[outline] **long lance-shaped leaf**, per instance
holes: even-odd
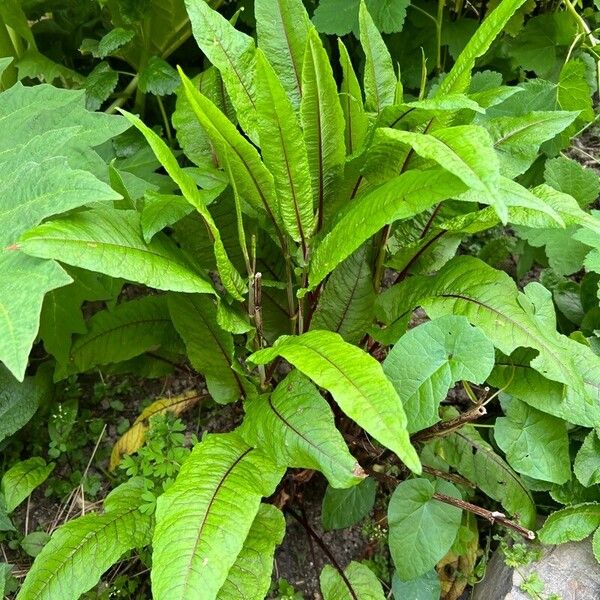
[[[222,586],[242,549],[260,505],[261,498],[272,494],[284,472],[261,452],[248,446],[236,432],[225,434],[210,434],[196,446],[182,467],[175,483],[158,499],[156,513],[156,527],[153,542],[153,560],[152,581],[153,597],[157,600],[213,600]]]
[[[193,35],[200,48],[214,66],[218,68],[241,125],[250,137],[256,139],[256,113],[254,76],[255,70],[255,43],[251,37],[235,29],[229,21],[209,6],[205,0],[186,0],[186,5],[192,26]]]
[[[302,68],[310,23],[307,13],[301,0],[255,0],[254,6],[259,47],[265,54],[272,65],[295,108],[299,107],[302,94]]]
[[[474,125],[466,125],[436,130],[432,135],[385,128],[377,130],[377,137],[399,142],[410,146],[415,153],[424,158],[434,161],[464,182],[474,192],[481,194],[482,201],[486,201],[493,205],[503,222],[507,222],[508,212],[502,195],[497,190],[500,178],[500,166],[490,134],[482,127]]]
[[[246,415],[241,431],[242,436],[251,444],[261,449],[276,462],[284,466],[320,470],[327,478],[332,487],[343,488],[358,484],[365,476],[359,464],[350,454],[343,438],[336,428],[332,411],[315,386],[297,370],[289,374],[277,387],[269,397],[259,396],[249,399],[245,404]]]
[[[181,189],[184,197],[201,215],[214,241],[214,252],[218,270],[224,287],[234,298],[241,301],[247,289],[241,277],[229,259],[218,228],[205,204],[205,199],[198,189],[192,177],[180,167],[174,155],[163,140],[137,117],[129,113],[123,112],[126,117],[144,136],[154,153],[169,175]]]
[[[435,96],[441,96],[452,93],[461,93],[466,91],[470,84],[473,69],[476,59],[480,57],[488,50],[492,43],[518,9],[524,4],[526,0],[502,0],[495,10],[486,18],[469,41],[459,56],[451,70],[441,83]]]
[[[391,57],[389,52],[363,1],[361,1],[359,12],[360,41],[366,57],[364,77],[364,85],[366,100],[366,109],[379,114],[382,109],[394,103],[397,81]]]
[[[364,564],[352,561],[344,571],[345,579],[332,565],[326,565],[323,569],[320,576],[320,585],[324,600],[384,600],[385,596],[380,582],[375,574]]]
[[[338,41],[338,45],[343,76],[339,96],[346,123],[345,131],[346,149],[348,155],[351,155],[360,150],[364,143],[366,138],[369,126],[369,119],[364,109],[362,93],[358,79],[351,62],[350,56],[346,47],[340,38]]]
[[[345,125],[344,116],[340,103],[336,85],[329,59],[317,32],[313,27],[309,31],[308,42],[302,71],[303,93],[301,108],[302,122],[310,167],[314,198],[318,211],[319,223],[323,224],[324,212],[335,197],[337,185],[342,174],[345,157],[345,143],[344,139]]]
[[[385,322],[390,323],[420,304],[433,319],[448,314],[463,314],[473,324],[480,328],[499,350],[508,356],[519,347],[533,348],[539,352],[530,365],[548,378],[572,386],[575,391],[583,395],[589,394],[588,403],[594,401],[592,394],[584,389],[584,379],[580,368],[575,365],[573,353],[567,339],[537,320],[530,299],[519,293],[515,283],[507,274],[492,268],[482,261],[472,257],[462,256],[451,261],[433,277],[414,277],[386,291],[379,300],[380,318]]]
[[[208,389],[213,399],[220,403],[233,402],[245,394],[241,375],[237,374],[233,367],[234,357],[233,335],[219,327],[217,320],[217,307],[210,298],[197,295],[170,295],[168,300],[169,308],[175,327],[185,342],[190,360],[194,368],[205,377]]]
[[[282,542],[285,532],[285,519],[281,511],[274,506],[267,504],[261,504],[241,551],[229,572],[226,580],[216,597],[217,600],[264,600],[269,591],[275,548]]]
[[[118,561],[123,554],[129,550],[143,547],[150,542],[152,517],[139,511],[144,486],[141,480],[133,479],[111,492],[105,502],[105,512],[101,514],[91,513],[68,522],[56,530],[48,543],[37,557],[17,596],[18,600],[53,600],[79,597],[94,586],[106,570]]]
[[[428,209],[442,200],[458,195],[465,190],[465,186],[460,180],[450,173],[440,170],[417,171],[413,170],[402,174],[374,189],[368,191],[344,208],[334,227],[321,241],[314,251],[310,265],[309,278],[309,289],[314,289],[335,267],[384,226],[398,220],[410,218]]]
[[[171,240],[162,234],[157,234],[148,245],[143,241],[139,213],[131,211],[102,208],[79,213],[51,221],[34,228],[24,235],[19,243],[22,250],[28,254],[42,258],[54,258],[64,263],[143,284],[162,290],[203,293],[215,293],[212,285],[199,274],[186,260],[181,252]]]
[[[231,167],[231,171],[236,178],[236,184],[242,197],[259,213],[266,213],[278,231],[281,239],[283,238],[280,213],[277,201],[273,177],[262,161],[255,147],[246,140],[229,120],[210,100],[200,93],[189,79],[180,71],[181,77],[186,95],[196,117],[213,142],[220,161],[226,165],[228,160]]]
[[[420,472],[421,466],[417,455],[410,442],[406,428],[407,422],[402,404],[392,385],[385,376],[380,363],[360,349],[346,342],[336,333],[318,330],[308,332],[299,336],[281,336],[273,347],[256,352],[248,358],[254,364],[264,364],[281,355],[320,386],[329,391],[345,413],[378,441],[395,452],[408,467],[415,472]]]
[[[258,131],[263,160],[273,176],[278,198],[280,215],[286,231],[294,241],[301,242],[304,249],[314,227],[313,199],[308,156],[301,128],[291,103],[278,77],[262,52],[257,50],[257,93]]]

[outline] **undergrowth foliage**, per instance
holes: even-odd
[[[204,399],[191,392],[150,404],[116,444],[109,466],[129,476],[105,498],[101,510],[71,520],[57,529],[37,556],[17,595],[17,600],[78,598],[96,585],[105,572],[131,550],[150,550],[152,594],[156,600],[265,598],[270,588],[274,553],[285,534],[284,512],[302,521],[293,508],[294,468],[320,472],[329,482],[323,503],[323,524],[331,529],[350,527],[371,511],[379,491],[387,503],[387,542],[395,571],[392,584],[397,597],[409,583],[429,587],[435,565],[478,533],[474,514],[533,540],[537,526],[536,493],[546,493],[565,507],[551,515],[538,535],[547,544],[593,536],[595,552],[600,557],[600,440],[600,361],[597,335],[600,221],[590,206],[600,189],[597,177],[560,153],[594,117],[590,96],[596,84],[589,36],[574,36],[569,52],[538,78],[507,86],[500,72],[475,68],[528,3],[523,0],[501,0],[474,32],[448,71],[430,80],[426,63],[417,84],[407,89],[368,8],[374,3],[356,2],[356,23],[330,28],[337,33],[356,32],[363,54],[323,42],[300,0],[255,0],[257,40],[242,31],[202,0],[187,0],[181,19],[212,66],[198,74],[170,73],[177,100],[172,122],[181,152],[175,150],[169,122],[167,140],[132,112],[118,116],[87,111],[85,91],[16,84],[0,94],[1,143],[0,357],[2,394],[0,440],[15,434],[34,415],[51,383],[101,367],[151,376],[163,375],[186,357],[217,404],[242,403],[244,419],[236,429],[191,440],[189,452],[179,416]],[[128,47],[122,57],[142,73],[135,85],[148,85],[147,69],[160,69],[175,41],[158,37],[159,48],[128,46],[139,33],[122,14],[123,27],[86,50],[103,58]],[[366,564],[325,566],[319,581],[325,600],[386,597],[380,580]],[[10,531],[10,515],[50,474],[54,465],[34,456],[3,474],[0,523]],[[521,276],[536,260],[547,267],[540,280],[521,287],[499,266],[505,256],[518,256]],[[53,370],[28,368],[32,347],[38,340],[53,360]],[[323,1],[313,20],[325,31],[336,1]],[[153,293],[119,296],[125,282],[147,286]],[[106,303],[91,315],[81,313],[83,303]],[[463,395],[458,403],[446,399],[458,383]],[[498,418],[478,427],[489,411]]]

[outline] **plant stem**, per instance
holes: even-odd
[[[454,418],[434,425],[415,433],[411,438],[411,442],[421,442],[425,441],[448,434],[468,423],[474,421],[487,414],[485,407],[479,404],[474,407]]]
[[[380,242],[376,259],[374,277],[374,287],[377,294],[381,289],[384,270],[384,266],[386,253],[387,243],[388,242],[391,229],[391,225],[387,224],[382,230],[381,233]]]
[[[440,74],[442,73],[442,55],[441,51],[442,45],[442,35],[443,17],[443,13],[445,5],[445,0],[438,0],[438,5],[436,23],[436,46],[437,44],[436,53],[436,65],[437,73]]]
[[[172,131],[168,117],[161,96],[156,96],[157,101],[162,118],[164,123],[166,136],[170,147],[173,148],[174,146]]]
[[[126,103],[136,91],[139,83],[139,77],[137,74],[130,82],[120,95],[104,112],[108,114],[113,114]]]

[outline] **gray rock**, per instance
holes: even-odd
[[[544,583],[544,588],[540,598],[545,598],[550,594],[555,593],[563,600],[600,600],[600,566],[594,557],[590,539],[580,542],[573,542],[560,545],[546,547],[540,560],[518,568],[518,571],[506,565],[501,551],[495,552],[488,566],[485,577],[474,589],[473,600],[531,600],[531,596],[521,590],[519,585],[534,571]]]

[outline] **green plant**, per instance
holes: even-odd
[[[560,82],[532,81],[511,87],[502,85],[502,74],[473,69],[525,0],[503,0],[477,30],[443,78],[430,82],[424,71],[419,100],[405,95],[389,52],[365,5],[360,3],[359,34],[365,60],[362,88],[344,43],[338,43],[342,81],[338,89],[329,55],[299,0],[256,0],[258,45],[201,0],[186,1],[193,35],[212,66],[191,80],[181,70],[174,124],[186,162],[140,117],[93,114],[85,110],[82,92],[16,85],[0,95],[0,114],[6,118],[5,152],[0,154],[0,186],[11,191],[0,259],[3,306],[0,357],[17,379],[24,380],[41,313],[40,340],[55,362],[55,379],[117,363],[122,371],[161,373],[186,359],[204,376],[210,397],[219,405],[243,400],[245,419],[234,431],[205,435],[186,456],[179,422],[160,419],[146,446],[124,463],[132,478],[108,494],[102,513],[85,514],[58,529],[36,559],[16,598],[76,598],[91,589],[110,566],[131,550],[151,546],[153,598],[237,598],[242,588],[253,598],[263,598],[270,587],[273,555],[285,532],[285,518],[270,497],[286,498],[289,467],[320,471],[330,484],[325,499],[354,497],[353,513],[325,517],[345,528],[371,510],[376,481],[391,496],[387,510],[388,539],[398,590],[406,581],[429,587],[432,570],[465,532],[465,510],[531,538],[537,515],[532,491],[564,490],[571,478],[570,446],[586,433],[574,471],[582,488],[598,482],[586,463],[597,461],[595,429],[600,423],[600,360],[585,335],[568,337],[557,330],[552,292],[536,282],[519,289],[513,278],[476,257],[457,254],[460,242],[508,224],[532,247],[544,246],[549,255],[556,239],[578,244],[587,270],[597,270],[599,221],[569,185],[575,167],[550,161],[593,116],[584,62],[570,54],[560,70]],[[384,598],[380,582],[367,565],[352,561],[348,567],[326,565],[319,580],[325,598]],[[123,280],[162,292],[149,294],[119,295]],[[598,527],[597,503],[582,509],[587,534]],[[105,305],[85,320],[80,307],[89,300]],[[11,379],[9,409],[25,401]],[[431,319],[407,329],[417,306]],[[128,121],[142,134],[155,157],[128,131]],[[498,416],[494,423],[477,423],[490,409]],[[447,395],[457,385],[459,400],[447,407]],[[57,430],[55,448],[60,452],[65,438]]]

